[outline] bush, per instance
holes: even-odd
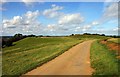
[[[6,44],[4,45],[8,46],[12,46],[13,42],[12,39],[10,39],[4,43]]]
[[[9,38],[2,38],[2,47],[8,46],[12,46],[13,42],[15,42],[20,40],[27,37],[25,36],[24,38],[23,35],[21,34],[15,34],[13,37]]]

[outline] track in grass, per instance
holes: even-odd
[[[90,41],[86,41],[75,46],[71,48],[67,51],[61,55],[57,57],[49,62],[31,71],[25,74],[26,75],[39,75],[37,76],[42,75],[91,75],[93,71],[93,70],[90,65],[90,48],[92,42],[93,42],[91,39]]]

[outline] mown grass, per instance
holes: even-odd
[[[95,68],[95,73],[94,71],[93,76],[100,75],[118,75],[118,60],[116,59],[116,55],[114,53],[110,52],[110,51],[107,47],[107,46],[100,43],[98,42],[100,41],[97,41],[93,42],[91,49],[91,53],[90,51],[91,57],[90,55],[91,61],[91,65],[93,68],[94,70]]]
[[[3,48],[3,54],[2,58],[3,62],[2,64],[3,68],[2,73],[4,75],[20,75],[29,71],[37,67],[38,66],[42,65],[43,63],[47,62],[52,59],[61,54],[73,46],[83,41],[78,39],[67,37],[56,37],[44,38],[28,37],[30,38],[26,38],[14,43],[14,45],[10,47]]]
[[[110,42],[116,43],[120,44],[120,38],[112,38],[107,40]]]

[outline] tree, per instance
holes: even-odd
[[[105,36],[105,34],[101,34],[101,36]]]
[[[24,35],[20,34],[15,34],[14,37],[22,37]]]
[[[12,39],[13,42],[15,42],[19,40],[23,39],[23,35],[21,34],[15,34],[13,38]]]
[[[7,39],[6,38],[2,38],[2,47],[8,46],[12,46],[13,41],[12,40],[11,38]]]
[[[74,34],[70,35],[73,36],[74,36]]]
[[[13,43],[11,39],[10,39],[4,43],[6,43],[6,46],[12,46],[12,42]]]
[[[28,36],[24,36],[21,34],[16,34],[12,37],[8,38],[2,38],[2,47],[8,46],[12,46],[13,42],[15,42],[22,39],[27,37]]]
[[[5,39],[2,38],[2,47],[6,46],[5,45]]]
[[[28,35],[28,37],[35,37],[35,35],[31,34],[32,35]]]
[[[89,33],[85,33],[82,35],[92,35]]]

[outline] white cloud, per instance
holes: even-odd
[[[32,11],[28,11],[27,13],[22,16],[15,16],[11,19],[10,20],[6,19],[8,20],[4,19],[3,22],[3,28],[14,28],[20,25],[34,25],[32,24],[37,25],[39,24],[37,20],[37,18],[39,15],[39,11],[37,10],[33,12]]]
[[[118,17],[118,4],[119,3],[115,2],[111,4],[104,9],[104,13],[102,19],[101,17],[101,21],[107,21],[113,19],[117,19]]]
[[[120,28],[118,27],[116,28],[114,28],[113,31],[118,31],[116,32],[120,31]]]
[[[58,18],[58,22],[55,24],[49,24],[45,30],[48,31],[53,31],[51,32],[55,31],[53,32],[58,31],[55,33],[59,33],[63,32],[61,33],[66,32],[72,31],[73,27],[74,29],[75,27],[80,25],[84,20],[84,18],[78,13],[74,13],[76,14],[63,14],[59,17]],[[53,4],[52,7],[56,7],[57,6]]]
[[[86,31],[86,30],[91,28],[91,25],[86,25],[85,27],[84,25],[82,31]]]
[[[95,21],[93,21],[91,25],[95,26],[93,25],[99,25],[99,22]]]
[[[49,18],[53,18],[59,16],[60,16],[61,13],[57,11],[64,9],[63,8],[63,7],[55,5],[54,3],[52,6],[51,4],[52,8],[51,9],[47,9],[43,11],[43,15]]]
[[[83,25],[85,26],[80,26],[76,27],[74,31],[79,31],[77,32],[82,31],[83,31],[83,32],[88,30],[93,26],[89,25]]]
[[[35,0],[22,0],[22,2],[23,2],[28,6],[33,4],[34,1],[35,3]]]
[[[15,25],[23,23],[22,22],[22,17],[18,16],[13,17],[13,20],[11,20],[11,24]]]
[[[55,31],[56,29],[56,25],[54,24],[49,24],[46,29],[46,30],[51,31]]]
[[[118,3],[116,2],[105,2],[104,5],[103,13],[101,17],[96,21],[92,22],[91,26],[92,25],[98,25],[106,23],[110,23],[114,22],[117,23],[116,20],[118,20]]]
[[[56,5],[54,4],[50,5],[53,7],[56,7]]]
[[[91,22],[93,23],[82,25],[84,26],[77,26],[74,31],[84,31],[82,32],[89,30],[97,25],[99,25],[99,22],[95,21]]]
[[[117,18],[117,13],[116,13],[118,6],[117,8],[116,3],[114,3],[110,5],[106,8],[105,9],[103,13],[104,13],[102,18],[101,16],[101,20],[94,21],[90,23],[81,23],[84,22],[84,18],[81,14],[81,13],[66,14],[61,12],[61,10],[64,8],[61,6],[59,6],[55,4],[52,4],[50,9],[43,10],[42,15],[38,10],[34,11],[29,11],[24,14],[20,16],[15,16],[11,19],[4,19],[3,22],[3,27],[5,31],[9,33],[9,32],[14,33],[18,32],[22,33],[26,34],[24,33],[33,34],[38,34],[43,32],[43,34],[64,34],[78,32],[78,33],[81,32],[97,32],[101,33],[99,32],[105,33],[103,32],[108,32],[108,30],[101,29],[97,29],[96,25],[98,25],[102,24],[106,21],[110,20],[110,23],[113,23],[113,18]],[[56,22],[52,24],[53,23],[47,24],[43,26],[43,24],[41,24],[41,22],[37,19],[40,15],[47,16],[45,17],[56,19]],[[116,28],[112,30],[112,31],[116,32],[118,29]],[[27,0],[25,0],[24,2],[26,1],[26,5],[27,3],[28,5],[29,1]],[[32,1],[34,0],[31,0],[30,3]],[[114,21],[115,23],[117,22],[115,21]]]
[[[61,32],[65,32],[71,30],[73,28],[74,28],[84,21],[84,19],[79,13],[71,14],[65,14],[59,11],[63,9],[63,7],[61,6],[57,6],[56,4],[52,4],[51,6],[52,8],[51,9],[47,9],[43,11],[43,15],[49,18],[55,18],[56,19],[57,17],[57,23],[55,24],[49,24],[45,30],[49,31],[47,30],[52,31],[57,31],[57,33]]]
[[[39,11],[37,9],[35,12],[29,11],[24,15],[29,19],[33,19],[37,18],[38,14],[39,16]]]
[[[39,17],[40,13],[37,9],[36,11],[32,12],[33,11],[28,11],[27,13],[23,15],[23,19],[24,19],[22,23],[23,27],[22,30],[27,33],[34,33],[32,32],[36,33],[41,31],[38,30],[41,29],[42,24],[41,23],[41,22],[36,19]]]
[[[83,25],[82,27],[79,28],[79,27],[78,28],[76,27],[75,31],[79,31],[82,30],[83,32],[86,32],[86,31],[97,32],[99,33],[102,32],[102,33],[109,33],[109,31],[114,31],[115,32],[115,31],[118,31],[118,29],[116,28],[112,30],[105,30],[105,29],[96,29],[97,28],[96,26],[101,24],[104,24],[104,23],[117,23],[117,19],[118,19],[118,3],[113,2],[113,3],[109,3],[105,6],[102,17],[96,21],[94,21],[90,23],[89,24]],[[93,30],[93,29],[96,29],[96,30]],[[96,27],[96,28],[95,27]]]
[[[32,11],[28,11],[25,15],[24,13],[24,24],[27,25],[32,24],[30,23],[35,23],[37,19],[37,18],[40,14],[41,13],[37,10],[33,12]]]
[[[66,25],[71,24],[71,25],[75,24],[79,24],[83,22],[84,20],[84,18],[78,13],[74,14],[67,14],[60,18],[58,22],[58,24],[62,25]]]
[[[6,28],[14,28],[22,23],[22,17],[18,16],[14,16],[13,19],[9,20],[3,20],[3,27]]]
[[[40,21],[39,22],[37,18],[39,17],[40,13],[37,9],[36,11],[29,11],[24,14],[20,16],[15,16],[11,19],[3,19],[2,23],[3,25],[3,34],[12,34],[12,35],[16,33],[29,34],[35,34],[33,33],[37,34],[40,34],[40,31],[41,33],[43,28],[44,30],[43,26]]]

